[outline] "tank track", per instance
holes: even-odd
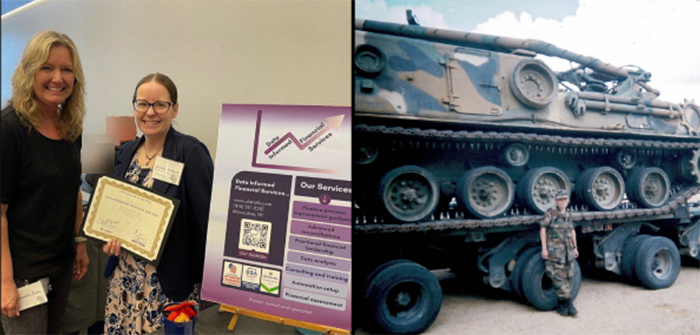
[[[391,135],[401,135],[413,137],[417,139],[450,140],[470,140],[470,143],[456,143],[460,145],[467,145],[492,144],[502,142],[518,142],[530,145],[565,148],[585,150],[590,150],[616,148],[622,148],[644,150],[677,150],[696,149],[700,148],[700,142],[694,141],[678,141],[674,142],[653,140],[617,139],[570,137],[564,136],[504,132],[460,131],[427,129],[396,127],[388,127],[381,125],[370,125],[360,124],[355,126],[355,133],[369,133]]]
[[[464,148],[468,146],[474,149],[492,149],[498,144],[508,142],[517,142],[532,146],[532,150],[540,150],[579,153],[583,154],[600,152],[605,153],[612,148],[622,148],[642,151],[651,154],[661,154],[669,151],[694,150],[700,153],[700,141],[677,141],[589,138],[510,132],[459,131],[396,127],[377,125],[357,124],[355,128],[355,135],[360,133],[405,136],[416,139],[407,144],[413,147],[421,147],[437,149]],[[537,224],[542,216],[538,215],[520,214],[517,210],[509,212],[508,216],[492,219],[467,219],[465,213],[459,210],[445,210],[434,213],[433,218],[426,221],[414,223],[394,223],[375,215],[366,214],[360,209],[354,219],[355,224],[354,229],[357,233],[364,234],[399,233],[441,231],[453,231],[488,228],[524,226]],[[583,208],[572,208],[572,219],[577,222],[590,222],[602,220],[621,220],[633,218],[643,218],[650,219],[675,213],[677,208],[684,205],[688,199],[700,192],[700,186],[696,185],[691,186],[673,185],[671,189],[672,195],[665,205],[657,208],[637,208],[633,203],[624,203],[617,209],[609,211],[587,211]],[[400,145],[405,144],[400,140],[396,140]]]

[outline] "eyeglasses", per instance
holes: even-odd
[[[154,103],[150,103],[144,100],[135,100],[131,103],[133,103],[133,107],[136,112],[142,113],[146,113],[150,107],[153,107],[154,112],[158,114],[164,114],[168,112],[170,108],[173,104],[172,102],[164,102],[158,101]]]

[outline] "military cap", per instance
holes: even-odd
[[[556,200],[565,199],[565,198],[568,199],[569,197],[567,190],[561,189],[557,191],[556,196]]]

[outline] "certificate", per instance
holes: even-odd
[[[149,261],[157,263],[158,257],[164,246],[171,222],[174,218],[179,201],[159,195],[148,189],[109,177],[100,178],[90,201],[90,205],[84,223],[84,231],[87,236],[106,241],[112,239],[119,240],[122,247]]]

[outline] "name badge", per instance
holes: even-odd
[[[184,163],[182,163],[165,158],[161,157],[157,157],[153,168],[152,177],[155,179],[178,186],[181,178],[182,172],[184,168]]]
[[[20,311],[42,304],[47,302],[48,282],[49,282],[48,278],[43,278],[43,279],[28,285],[21,287],[17,289],[19,297],[19,309]]]

